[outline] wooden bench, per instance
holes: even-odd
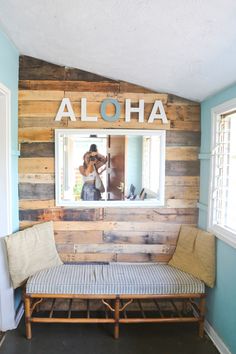
[[[199,280],[188,274],[167,265],[154,264],[111,264],[99,264],[63,265],[39,272],[28,280],[24,297],[26,322],[26,336],[29,340],[32,336],[31,329],[31,323],[114,323],[114,337],[119,338],[119,325],[130,323],[196,322],[199,326],[199,334],[202,338],[204,329],[205,295],[204,284]],[[61,312],[55,316],[55,302],[62,299],[68,302],[67,313]],[[37,309],[38,305],[51,299],[51,309],[41,316]],[[78,300],[86,300],[86,308],[82,311],[76,311],[73,315],[73,304]],[[94,300],[100,301],[103,306],[103,311],[100,307],[99,315],[89,307]],[[151,300],[155,307],[155,311],[146,311],[141,302]],[[172,310],[165,311],[162,307],[163,300],[170,303]],[[128,312],[128,307],[135,302],[140,312],[132,310]]]

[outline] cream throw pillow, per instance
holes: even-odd
[[[169,265],[173,266],[179,269],[189,273],[193,275],[198,278],[204,282],[210,287],[214,287],[215,277],[215,237],[211,234],[203,230],[199,229],[195,227],[185,226],[181,226],[176,248],[174,253],[170,261],[169,260]]]
[[[15,233],[5,237],[6,246],[8,255],[9,269],[10,274],[14,288],[21,286],[27,279],[30,276],[41,270],[62,264],[56,249],[53,228],[53,222],[45,222],[47,223],[38,224],[24,230]]]

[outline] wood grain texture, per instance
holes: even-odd
[[[199,176],[200,170],[200,165],[199,161],[183,161],[180,160],[176,161],[166,161],[166,176]]]
[[[19,80],[19,88],[25,90],[29,89],[30,90],[47,90],[49,91],[54,90],[72,91],[79,92],[77,91],[86,92],[115,92],[118,94],[120,91],[120,84],[115,82],[97,82],[75,81],[71,81],[49,80]]]
[[[200,104],[171,94],[153,92],[149,89],[125,82],[112,80],[82,70],[64,67],[26,56],[20,57],[19,106],[19,139],[21,154],[19,161],[20,229],[53,219],[56,244],[62,260],[66,262],[108,262],[112,261],[135,262],[168,262],[174,250],[181,224],[196,225],[198,218],[197,202],[199,195],[199,164],[198,157],[200,142]],[[124,105],[127,98],[131,99],[132,104],[137,105],[140,98],[145,100],[145,123],[137,122],[137,115],[133,114],[128,129],[166,129],[166,165],[165,188],[165,206],[160,208],[108,208],[86,209],[56,207],[55,202],[54,149],[54,133],[56,128],[88,129],[93,128],[127,128],[124,117]],[[102,119],[100,113],[101,101],[107,98],[115,98],[121,103],[121,116],[117,122],[107,122]],[[76,122],[71,122],[67,117],[57,123],[54,119],[63,97],[69,97],[77,118]],[[165,127],[158,119],[151,127],[147,120],[155,100],[162,100],[169,122]],[[88,114],[98,116],[98,122],[81,122],[80,102],[83,97],[87,98]],[[111,104],[108,108],[108,114],[112,114],[114,109]]]
[[[65,80],[88,81],[109,81],[113,82],[114,80],[109,79],[83,70],[61,66],[41,60],[28,56],[20,56],[20,81],[25,79],[30,80]]]
[[[44,183],[46,184],[32,183],[20,183],[19,186],[19,198],[21,199],[46,200],[51,199],[55,199],[55,196],[54,185],[50,183],[50,184]]]
[[[197,147],[183,147],[177,146],[179,147],[166,147],[166,160],[173,160],[177,161],[180,159],[183,161],[194,161],[198,160],[199,148]]]
[[[53,142],[49,142],[45,143],[41,142],[43,143],[22,143],[20,147],[20,154],[21,158],[29,158],[48,157],[53,157],[53,159],[55,155],[54,146],[55,145]]]
[[[180,131],[168,130],[166,133],[166,145],[169,146],[175,146],[173,147],[182,146],[195,146],[199,147],[200,145],[200,132],[184,131]]]
[[[34,174],[41,173],[46,173],[46,174],[50,173],[54,173],[55,168],[54,165],[54,157],[46,157],[48,158],[40,157],[36,157],[34,158],[23,158],[19,159],[19,173],[25,174],[28,173],[36,173]]]

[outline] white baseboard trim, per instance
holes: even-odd
[[[232,354],[222,340],[218,335],[213,328],[209,323],[208,321],[205,321],[204,327],[206,332],[221,354]]]
[[[5,339],[5,332],[3,333],[2,331],[0,334],[0,348],[3,343]]]
[[[15,324],[16,328],[17,328],[22,317],[24,313],[24,307],[23,303],[22,303],[19,308],[16,314],[15,319]]]

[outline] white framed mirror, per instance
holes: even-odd
[[[165,130],[147,130],[95,129],[55,129],[55,167],[56,201],[56,206],[85,207],[107,207],[114,206],[125,207],[129,206],[152,207],[164,205],[165,163]],[[100,178],[105,189],[100,188],[100,184],[95,180]]]

